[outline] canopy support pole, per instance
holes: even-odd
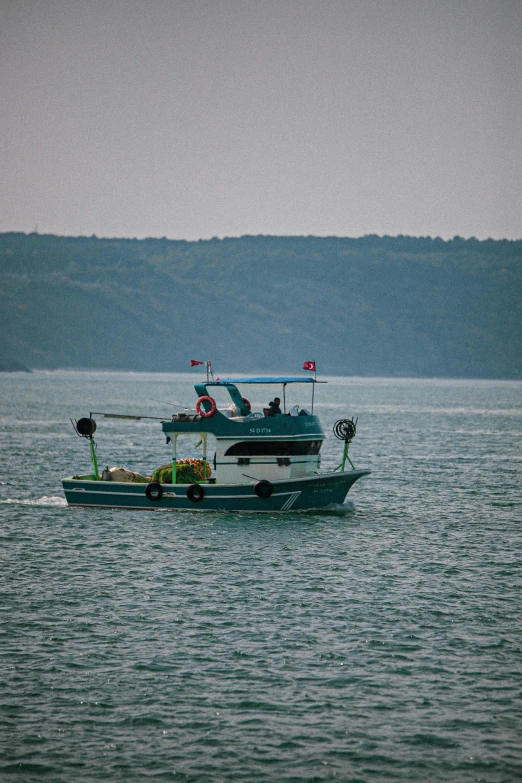
[[[173,449],[172,472],[171,484],[176,484],[176,468],[177,438],[179,433],[175,433],[173,440]]]

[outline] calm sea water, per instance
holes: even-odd
[[[370,467],[374,473],[354,486],[345,507],[322,513],[275,515],[172,513],[67,509],[61,493],[60,477],[89,469],[88,444],[75,435],[68,420],[99,410],[169,416],[172,403],[195,403],[189,375],[57,372],[0,375],[1,520],[0,773],[1,781],[358,781],[520,781],[522,777],[521,469],[522,383],[338,378],[319,388],[317,409],[328,431],[337,417],[359,416],[358,432],[350,451],[356,467]],[[120,465],[147,472],[168,460],[169,452],[157,421],[118,422],[96,419],[100,466]],[[331,436],[324,447],[323,468],[339,464],[342,445]],[[254,407],[268,403],[270,389],[249,394]]]

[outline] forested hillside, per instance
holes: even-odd
[[[0,368],[15,369],[13,362],[32,368],[100,368],[170,371],[186,371],[189,359],[211,359],[219,372],[299,371],[304,359],[315,359],[322,374],[369,375],[522,378],[521,314],[522,242],[370,236],[358,239],[338,238],[245,236],[241,238],[192,242],[161,239],[137,240],[57,237],[51,235],[0,233]]]

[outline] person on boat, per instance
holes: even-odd
[[[268,415],[270,416],[274,416],[277,414],[281,414],[282,412],[280,406],[280,402],[281,402],[280,398],[276,397],[275,396],[274,401],[269,402],[269,411]]]

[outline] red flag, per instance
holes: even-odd
[[[203,365],[206,363],[204,362],[203,362],[195,360],[190,360],[190,367],[192,367],[198,365]]]
[[[303,364],[303,369],[316,372],[316,365],[315,361],[305,361]]]

